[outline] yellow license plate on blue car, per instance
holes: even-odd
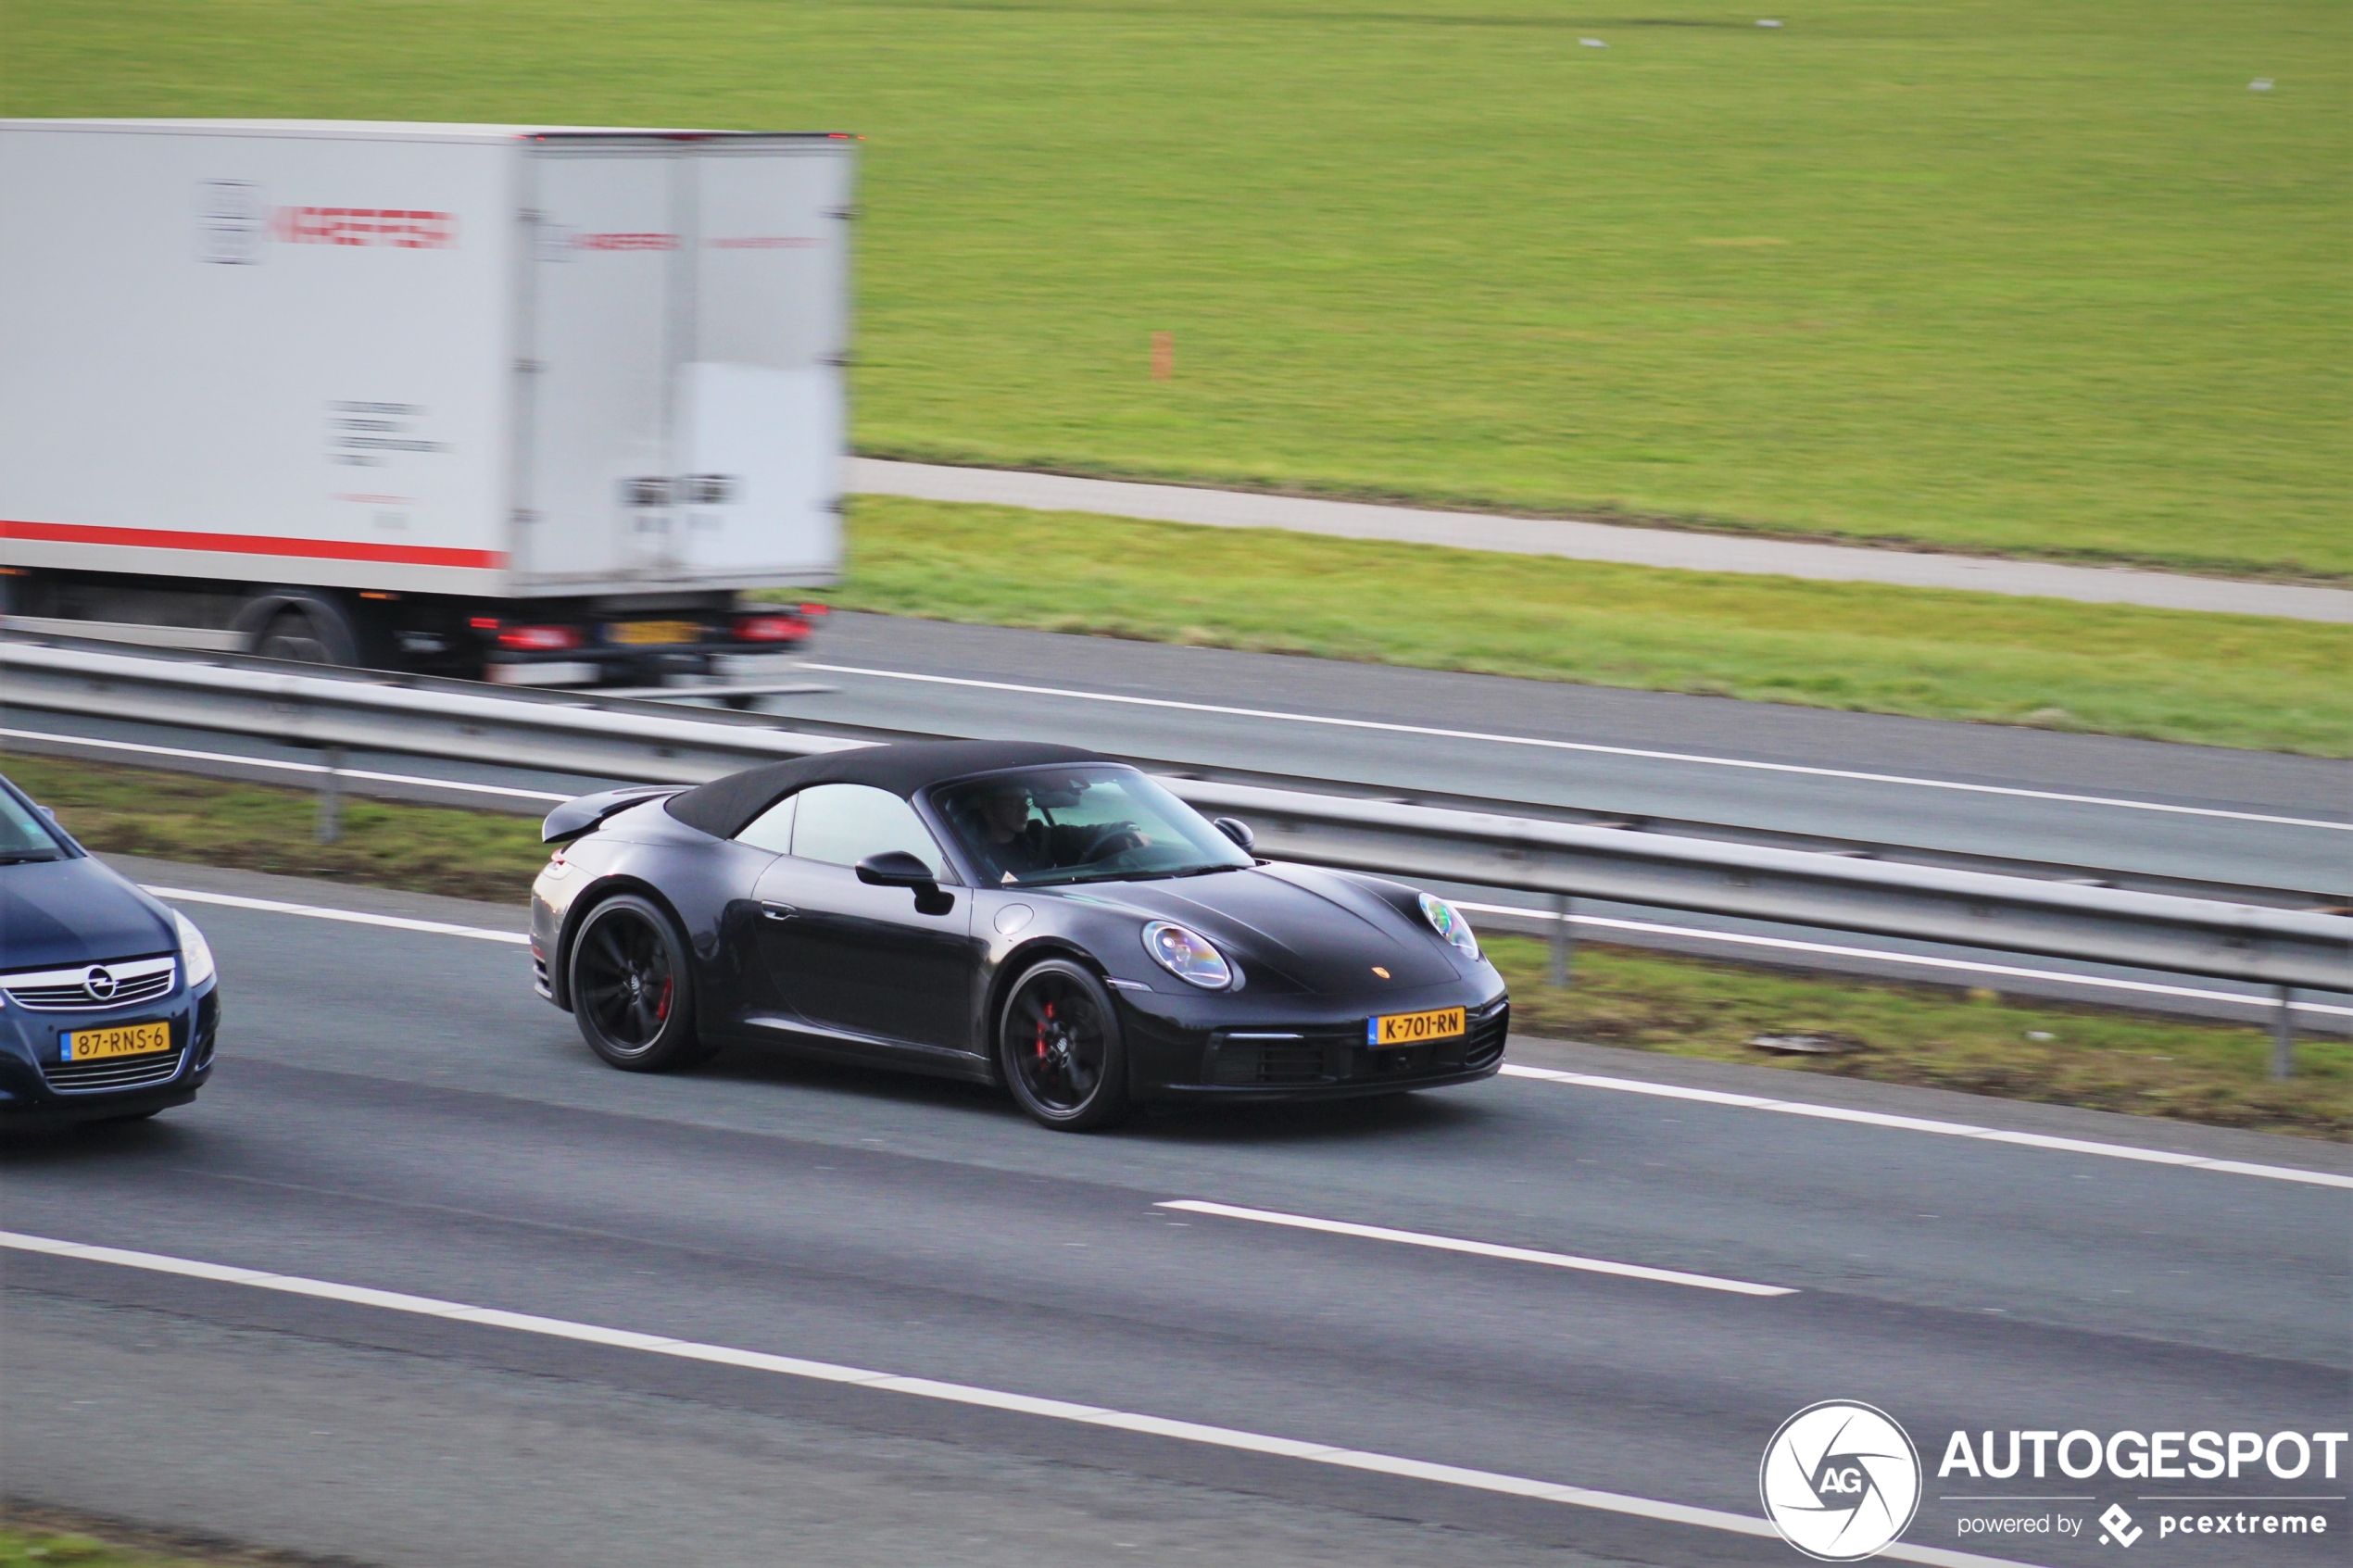
[[[1466,1010],[1461,1007],[1370,1018],[1367,1023],[1367,1045],[1376,1047],[1403,1047],[1462,1035],[1466,1030]]]
[[[170,1023],[160,1022],[63,1033],[59,1035],[60,1060],[67,1062],[81,1062],[162,1052],[171,1048]]]

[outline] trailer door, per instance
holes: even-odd
[[[681,558],[692,571],[732,578],[749,572],[803,581],[830,578],[838,563],[848,322],[848,240],[852,144],[839,139],[749,140],[699,143],[692,157],[694,226],[691,358],[679,369],[675,441],[681,463]]]
[[[546,583],[661,579],[674,577],[677,551],[670,479],[676,470],[671,436],[675,368],[683,357],[677,306],[686,291],[686,237],[674,172],[680,161],[668,144],[550,139],[525,161],[533,187],[525,205],[532,237],[527,333],[518,371],[525,380],[528,435],[515,544],[521,571]]]

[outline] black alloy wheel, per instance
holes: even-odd
[[[695,1030],[693,986],[685,941],[666,911],[636,895],[620,895],[596,906],[585,917],[573,942],[568,986],[576,1022],[586,1043],[607,1063],[628,1072],[657,1072],[690,1065],[711,1055]]]
[[[1114,1006],[1103,986],[1088,970],[1070,960],[1049,958],[1022,974],[1007,997],[999,1030],[1000,1062],[1008,1084],[1020,1106],[1039,1123],[1057,1130],[1089,1131],[1108,1127],[1128,1111],[1126,1055]]]

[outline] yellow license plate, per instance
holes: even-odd
[[[1466,1032],[1466,1011],[1461,1007],[1410,1013],[1375,1017],[1368,1020],[1367,1045],[1378,1047],[1402,1047],[1461,1035]]]
[[[80,1062],[167,1051],[171,1048],[170,1030],[168,1022],[153,1022],[60,1034],[60,1060],[69,1062]]]
[[[647,621],[614,623],[608,627],[608,642],[625,645],[656,645],[698,643],[701,638],[702,629],[698,622],[670,621]]]

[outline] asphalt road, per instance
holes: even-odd
[[[1906,585],[2334,621],[2353,621],[2353,594],[2337,588],[2248,582],[2172,573],[1766,538],[1739,534],[1420,508],[1013,470],[852,458],[850,486],[861,493],[1169,521],[1198,525],[1257,528],[1689,570]]]
[[[2348,1190],[1515,1077],[1387,1104],[1157,1117],[1108,1137],[1045,1134],[986,1091],[736,1053],[684,1077],[630,1077],[598,1065],[562,1016],[531,996],[519,946],[192,904],[221,958],[230,1020],[220,1078],[199,1104],[141,1126],[0,1145],[5,1228],[999,1389],[1752,1515],[1758,1452],[1783,1417],[1822,1398],[1866,1399],[1904,1422],[1932,1466],[1913,1542],[1956,1548],[1963,1512],[2146,1510],[2147,1483],[1939,1484],[1931,1470],[1953,1428],[2343,1430],[2348,1408]],[[1721,1530],[383,1310],[14,1251],[6,1256],[6,1491],[43,1503],[385,1564],[1181,1562],[1785,1563],[1787,1547]],[[1857,1108],[2341,1172],[2345,1152],[2326,1146],[1757,1072],[1521,1046],[1515,1060],[1809,1097]],[[1206,1200],[1789,1288],[1768,1298],[1170,1210],[1168,1199]],[[343,905],[516,930],[515,910],[343,889]],[[2339,1542],[2271,1539],[2200,1562],[2334,1562]],[[284,896],[279,880],[182,870],[179,884]],[[2050,1564],[2107,1560],[2089,1540],[1993,1554]],[[2228,1491],[2344,1495],[2346,1484],[2243,1479]],[[1944,1501],[1985,1489],[2095,1498],[2029,1505]],[[2353,1527],[2337,1500],[2296,1505]]]

